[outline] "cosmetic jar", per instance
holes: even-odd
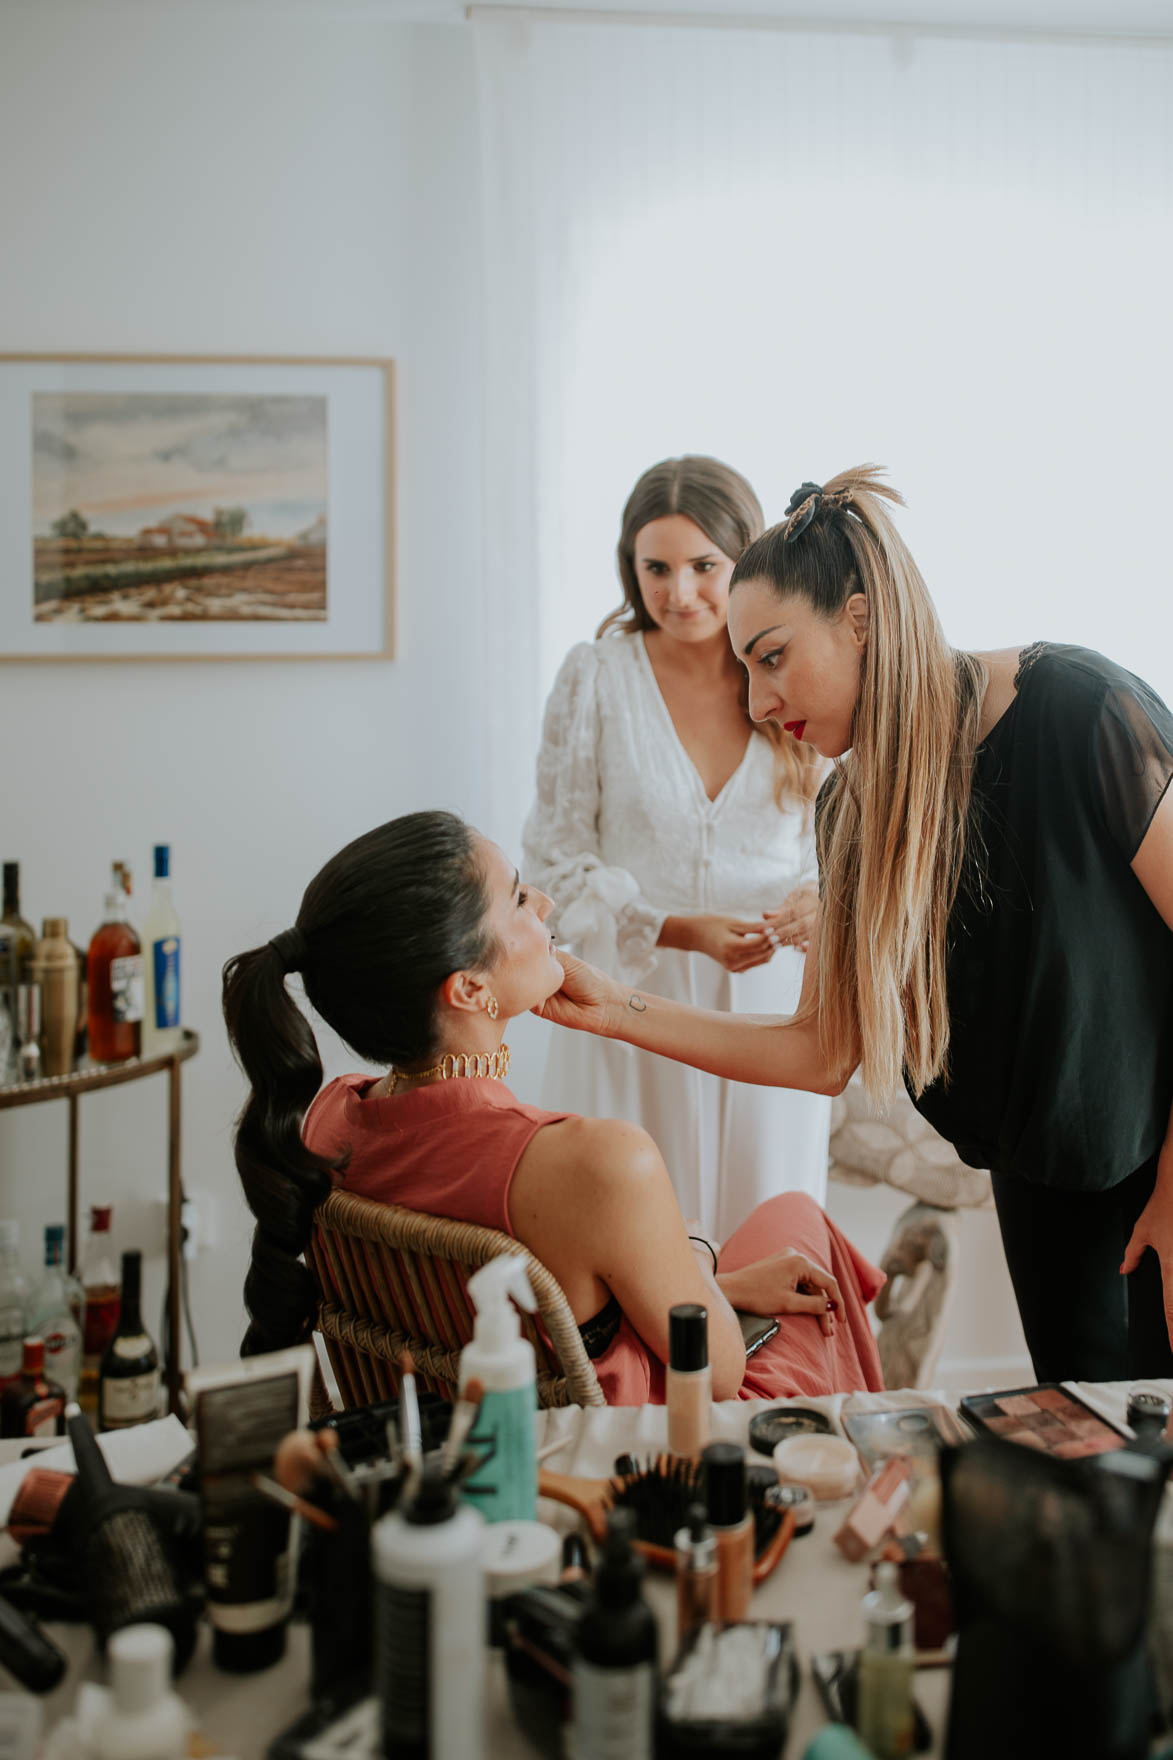
[[[499,1649],[505,1640],[502,1607],[505,1598],[537,1584],[555,1585],[558,1581],[561,1567],[561,1541],[554,1529],[542,1523],[523,1519],[513,1519],[486,1525],[483,1534],[482,1560],[487,1601],[489,1643]]]
[[[793,1510],[795,1517],[794,1538],[799,1538],[811,1532],[814,1525],[815,1512],[813,1495],[806,1486],[793,1483],[778,1483],[766,1492],[764,1500],[767,1506],[784,1512],[788,1509]]]
[[[816,1500],[827,1501],[845,1497],[854,1490],[860,1475],[859,1458],[853,1446],[844,1439],[836,1436],[800,1435],[781,1442],[774,1450],[774,1461],[780,1480],[807,1486]]]
[[[832,1432],[831,1421],[824,1413],[816,1409],[799,1406],[779,1406],[755,1415],[749,1422],[748,1438],[752,1448],[760,1454],[772,1457],[778,1444],[791,1437],[803,1434],[828,1434]]]
[[[1140,1386],[1132,1389],[1129,1394],[1126,1415],[1126,1422],[1138,1438],[1157,1440],[1164,1436],[1173,1408],[1173,1403],[1167,1394],[1156,1388]]]
[[[701,1304],[679,1304],[669,1309],[669,1361],[666,1379],[666,1398],[669,1452],[687,1457],[696,1457],[710,1440],[712,1387],[707,1336],[707,1310]]]

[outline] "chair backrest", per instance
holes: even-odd
[[[602,1405],[606,1403],[570,1308],[556,1279],[520,1242],[496,1230],[440,1218],[336,1191],[318,1208],[306,1257],[320,1293],[318,1324],[346,1406],[393,1397],[398,1387],[398,1360],[410,1350],[420,1384],[448,1398],[456,1397],[461,1349],[473,1335],[473,1310],[467,1292],[467,1275],[501,1253],[520,1255],[525,1261],[542,1326],[523,1316],[523,1330],[536,1350],[539,1405]]]

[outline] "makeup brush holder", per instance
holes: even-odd
[[[946,1747],[947,1760],[1036,1760],[1040,1754],[1096,1755],[1097,1760],[1145,1760],[1155,1699],[1147,1651],[1151,1540],[1168,1466],[1160,1455],[1127,1449],[1079,1460],[1064,1460],[994,1437],[983,1437],[963,1447],[941,1450],[943,1539],[959,1628]]]

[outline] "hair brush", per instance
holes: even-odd
[[[690,1505],[705,1501],[703,1468],[699,1460],[660,1453],[641,1462],[628,1455],[618,1457],[613,1478],[586,1478],[539,1469],[539,1494],[568,1505],[584,1518],[596,1542],[604,1538],[608,1511],[620,1506],[634,1511],[637,1524],[636,1547],[649,1564],[670,1570],[675,1568],[675,1534],[688,1523]],[[747,1467],[747,1498],[754,1521],[754,1583],[761,1582],[777,1567],[796,1529],[793,1509],[777,1507],[769,1494],[779,1485],[774,1469]]]

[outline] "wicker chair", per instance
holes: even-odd
[[[466,1275],[503,1252],[524,1258],[542,1325],[523,1315],[523,1330],[536,1350],[539,1405],[543,1407],[575,1404],[600,1406],[606,1403],[565,1296],[552,1274],[520,1242],[496,1230],[442,1219],[335,1190],[318,1209],[306,1258],[319,1290],[318,1325],[346,1407],[395,1396],[398,1384],[397,1361],[405,1350],[411,1351],[420,1385],[451,1399],[456,1395],[460,1350],[472,1336],[473,1314],[466,1287]]]

